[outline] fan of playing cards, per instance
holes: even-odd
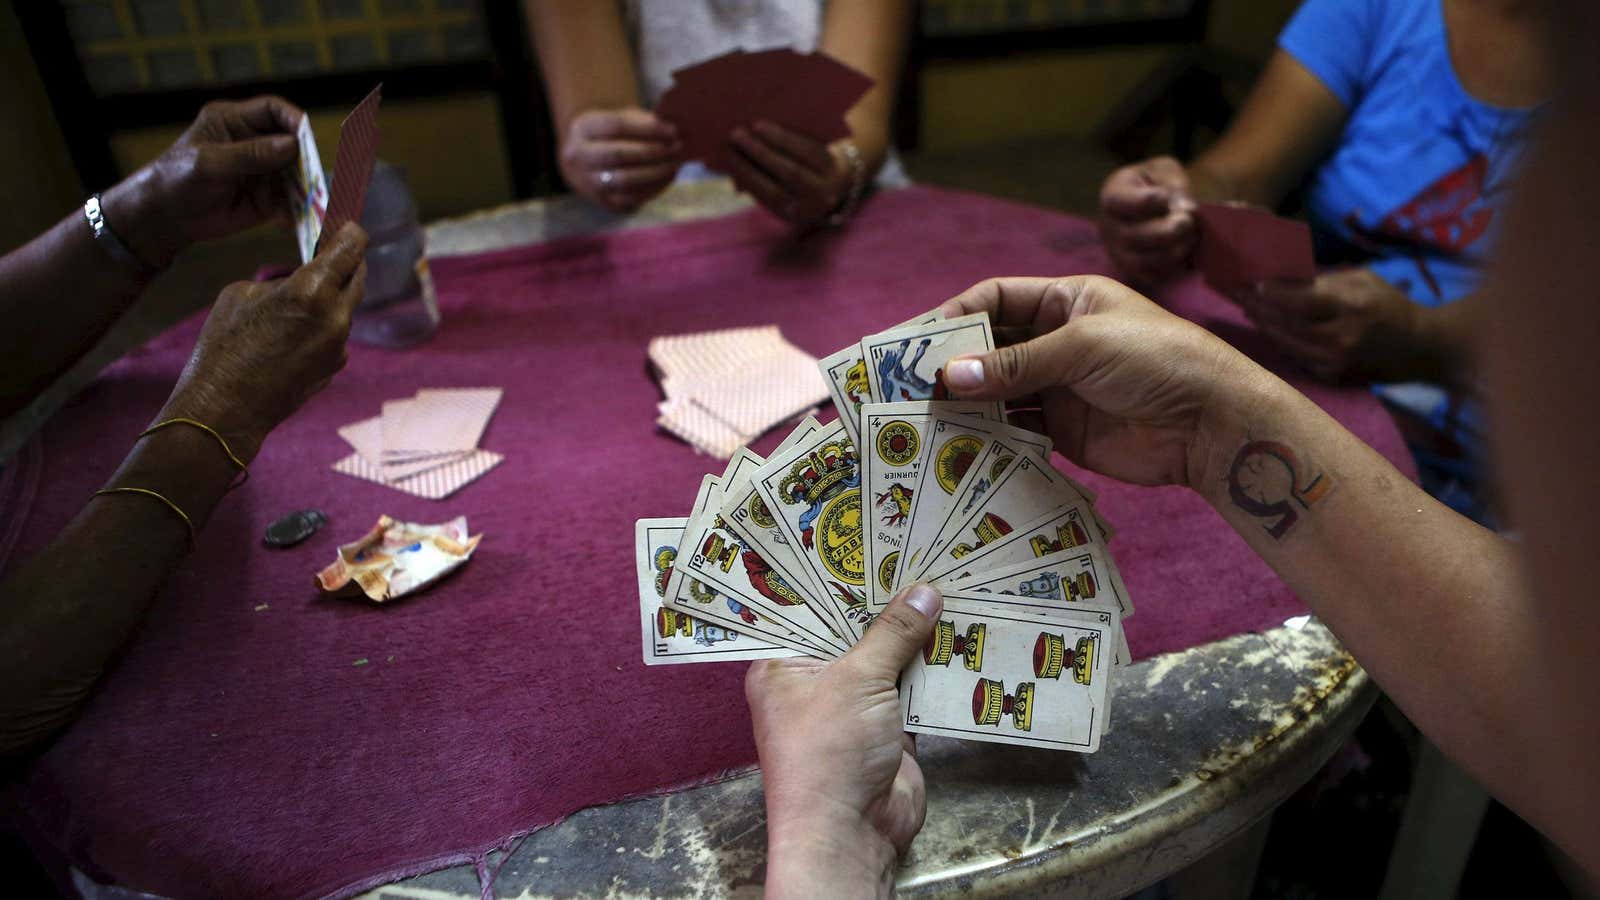
[[[1090,493],[1050,464],[1050,438],[1008,425],[998,404],[946,400],[942,367],[953,357],[994,349],[990,323],[984,314],[945,320],[934,312],[841,350],[819,363],[841,415],[830,425],[806,418],[766,460],[741,448],[720,475],[706,475],[688,518],[638,520],[635,528],[645,663],[660,664],[807,655],[827,659],[846,652],[900,588],[922,579],[938,586],[947,599],[933,637],[901,677],[902,715],[906,731],[1093,753],[1109,724],[1110,670],[1129,659],[1120,621],[1134,610],[1106,544],[1111,529],[1097,516]]]

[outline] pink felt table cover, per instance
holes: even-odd
[[[1090,222],[976,195],[915,187],[875,197],[849,229],[796,243],[763,212],[434,261],[445,327],[430,344],[404,353],[352,347],[348,369],[269,439],[247,485],[228,498],[81,719],[32,767],[14,794],[29,837],[98,880],[171,896],[323,896],[466,860],[584,807],[662,790],[747,766],[756,760],[741,688],[744,664],[643,667],[631,554],[634,518],[686,514],[702,474],[721,466],[653,428],[658,393],[645,368],[645,344],[654,335],[776,322],[796,345],[819,356],[931,306],[988,275],[1109,271]],[[1140,489],[1085,476],[1120,535],[1112,544],[1138,608],[1127,634],[1140,658],[1276,625],[1305,608],[1196,495],[1180,488]],[[507,461],[447,502],[425,501],[329,471],[347,451],[334,428],[375,414],[381,401],[428,387],[504,385],[504,400],[482,443]],[[199,316],[126,356],[46,427],[44,471],[12,566],[44,545],[103,481],[164,400],[198,333]],[[431,523],[462,514],[486,537],[473,562],[431,594],[385,607],[316,598],[311,575],[382,514]],[[1367,392],[1319,387],[1288,370],[1293,383],[1409,473],[1410,463],[1391,421]],[[1190,278],[1164,299],[1258,357],[1272,361],[1237,311]],[[308,542],[287,551],[262,547],[263,528],[288,510],[320,507],[332,523]]]

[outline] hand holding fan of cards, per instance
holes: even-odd
[[[766,460],[742,448],[720,475],[706,475],[687,518],[639,520],[635,529],[645,663],[654,664],[793,656],[837,657],[855,643],[897,591],[919,580],[935,584],[948,599],[930,641],[901,676],[904,729],[959,738],[1092,752],[1107,729],[1111,668],[1129,660],[1120,621],[1134,610],[1106,544],[1111,532],[1094,510],[1092,494],[1050,465],[1051,439],[1005,424],[1000,404],[950,401],[942,375],[948,359],[994,349],[990,320],[982,314],[946,320],[933,312],[834,353],[819,363],[840,414],[836,423],[802,422]]]

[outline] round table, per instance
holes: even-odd
[[[1087,898],[1120,897],[1180,870],[1259,821],[1308,780],[1350,736],[1377,696],[1377,688],[1322,624],[1303,618],[1259,634],[1247,634],[1137,662],[1117,681],[1116,753],[1040,755],[997,745],[921,737],[918,754],[928,782],[928,818],[897,880],[906,896],[993,896],[1034,893]],[[371,897],[479,898],[488,879],[496,895],[715,896],[758,895],[765,876],[765,822],[759,772],[659,797],[584,810],[491,856],[485,870],[459,865],[373,890]],[[645,226],[733,212],[749,204],[723,180],[677,185],[630,218],[616,217],[573,198],[524,203],[429,226],[430,256],[472,253],[587,232]]]

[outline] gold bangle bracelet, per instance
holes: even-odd
[[[216,441],[233,465],[245,476],[228,488],[231,490],[247,482],[249,474],[246,464],[236,455],[221,434],[209,426],[197,420],[185,417],[176,417],[157,422],[138,435],[139,440],[171,425],[188,425],[203,431]]]
[[[177,504],[156,491],[144,488],[130,487],[121,487],[106,488],[95,491],[94,497],[121,493],[129,493],[152,497],[160,502],[180,518],[186,529],[188,541],[188,547],[190,551],[194,550],[196,538],[192,520]]]

